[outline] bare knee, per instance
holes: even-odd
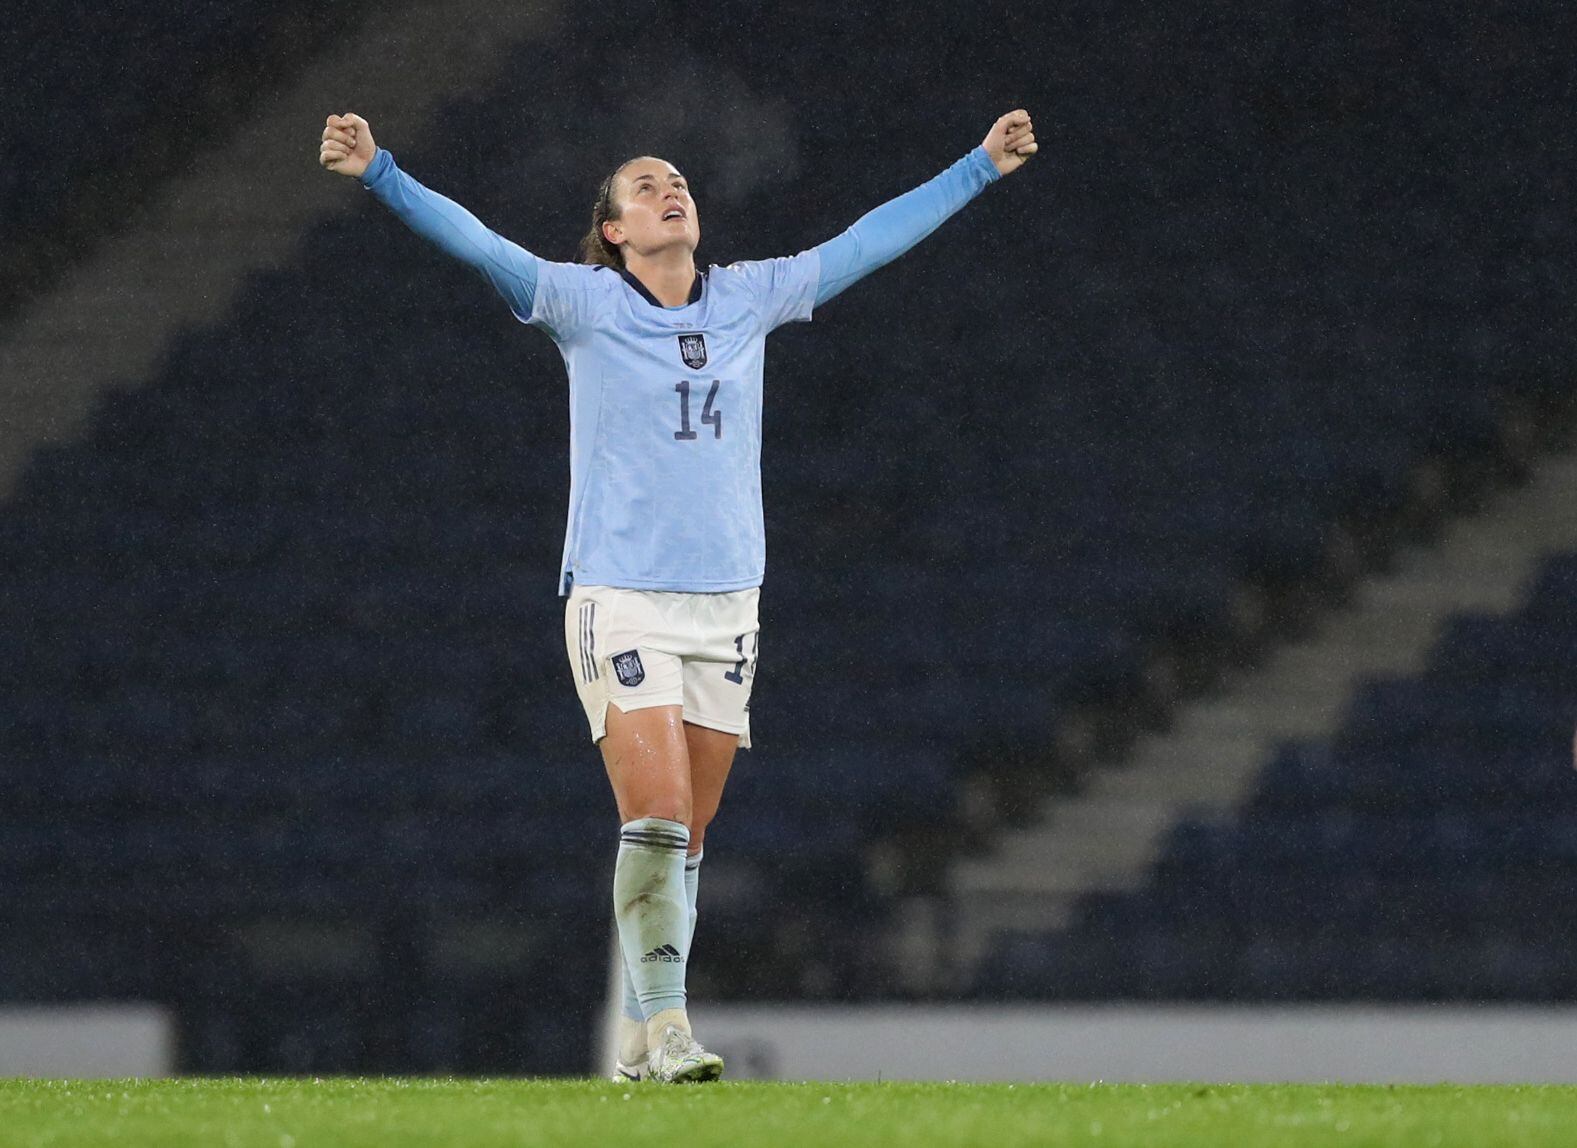
[[[658,818],[688,825],[693,813],[692,790],[687,748],[683,733],[682,712],[679,706],[648,707],[627,713],[610,703],[607,712],[607,732],[599,744],[621,818],[625,822],[645,818]]]
[[[690,837],[689,853],[693,855],[701,851],[708,828],[717,815],[719,804],[716,800],[706,801],[706,795],[697,795],[697,799],[692,802],[691,816],[686,823],[689,829]]]
[[[645,800],[620,809],[621,819],[626,822],[646,818],[657,818],[689,825],[691,815],[689,802],[680,795],[651,795]],[[694,837],[692,830],[692,842]]]

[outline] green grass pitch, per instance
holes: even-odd
[[[1437,1145],[1570,1145],[1577,1141],[1577,1088],[1548,1086],[1458,1087],[1215,1085],[721,1083],[698,1086],[617,1085],[581,1080],[353,1078],[187,1078],[155,1081],[70,1081],[0,1080],[0,1145],[4,1148],[416,1148],[522,1148],[587,1145],[693,1148],[792,1145],[796,1148],[933,1145],[1029,1146],[1072,1144],[1170,1146]]]

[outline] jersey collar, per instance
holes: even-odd
[[[622,278],[652,306],[667,310],[632,273],[622,267],[619,271]],[[705,277],[705,271],[697,269],[688,298],[685,305],[693,304],[701,300]]]

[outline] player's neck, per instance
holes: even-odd
[[[643,284],[650,294],[664,307],[679,307],[689,302],[696,277],[696,268],[692,251],[676,247],[656,252],[647,257],[633,252],[626,254],[626,270]]]

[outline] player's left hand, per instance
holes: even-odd
[[[999,118],[988,133],[982,144],[999,173],[1004,176],[1018,170],[1037,150],[1032,124],[1028,111],[1017,109]]]

